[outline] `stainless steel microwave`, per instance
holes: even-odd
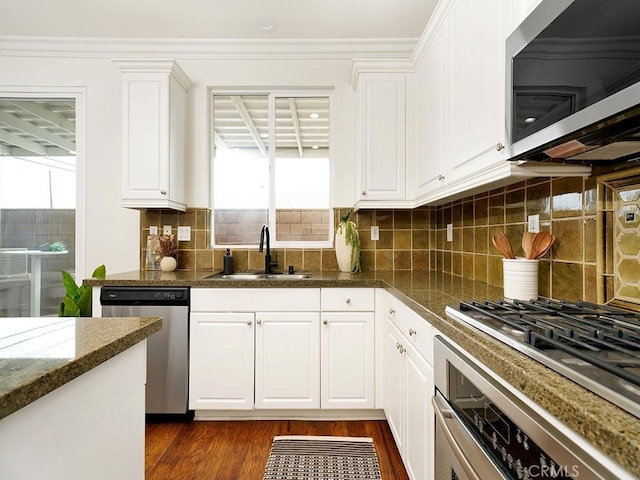
[[[640,9],[636,0],[543,0],[506,40],[506,99],[507,153],[510,160],[554,161],[566,163],[605,164],[640,160],[640,27]]]

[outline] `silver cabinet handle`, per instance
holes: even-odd
[[[395,314],[395,310],[391,308],[389,310],[389,314],[391,315]]]
[[[501,151],[505,148],[504,144],[500,143],[497,143],[496,147],[495,147],[497,151]]]
[[[162,189],[164,190],[162,190],[159,192],[163,195],[166,195],[166,190]]]
[[[440,176],[439,174],[437,178],[440,182],[441,181],[445,179],[445,176],[440,174]]]
[[[366,196],[367,194],[366,190],[363,190],[361,193],[362,196]]]
[[[396,344],[396,348],[399,350],[401,346],[401,345],[398,341]]]
[[[246,323],[247,325],[251,325],[252,324],[252,320],[247,320]]]
[[[344,301],[348,304],[352,303],[351,302],[351,299],[349,298],[348,298]]]
[[[409,331],[409,336],[412,336],[417,334],[417,331],[413,330],[415,329],[410,328]]]
[[[262,322],[262,320],[258,319],[256,322],[257,324],[261,324]]]
[[[328,320],[324,319],[326,320],[323,320],[323,324],[326,325],[328,324]]]
[[[406,348],[402,345],[400,345],[399,351],[402,355],[405,351],[406,353]]]

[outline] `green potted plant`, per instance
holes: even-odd
[[[341,217],[335,235],[335,248],[338,265],[341,272],[361,272],[360,257],[360,239],[355,222],[350,220],[351,210]]]
[[[69,272],[62,270],[62,277],[66,293],[59,307],[58,317],[90,317],[92,314],[92,287],[84,285],[78,286]],[[92,278],[104,280],[106,276],[106,268],[104,264],[95,269],[92,274]]]

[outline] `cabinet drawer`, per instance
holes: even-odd
[[[370,288],[323,288],[321,291],[321,307],[322,311],[373,311],[375,300],[374,289]]]
[[[384,313],[390,321],[399,329],[403,336],[411,342],[425,359],[433,366],[433,327],[428,321],[412,310],[400,300],[392,296],[388,298],[387,309]]]
[[[206,311],[214,311],[253,312],[257,311],[264,312],[276,311],[280,312],[289,311],[319,311],[320,305],[320,288],[192,288],[191,293],[191,312]]]

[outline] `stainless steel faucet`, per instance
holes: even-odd
[[[274,266],[271,261],[270,240],[270,235],[268,226],[266,224],[262,226],[260,237],[259,252],[263,252],[265,241],[266,238],[265,266],[264,274],[268,274],[272,273],[272,266]],[[277,262],[274,263],[277,265]]]

